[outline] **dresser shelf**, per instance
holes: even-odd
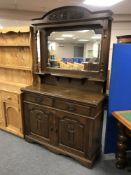
[[[12,133],[18,136],[22,137],[24,136],[23,129],[23,123],[21,106],[21,88],[25,87],[32,84],[32,48],[32,37],[31,28],[27,27],[25,28],[21,28],[20,26],[19,30],[17,27],[18,32],[17,33],[15,27],[13,32],[13,28],[9,29],[3,29],[0,34],[0,128],[5,131]]]
[[[88,81],[105,82],[106,81],[105,78],[100,78],[102,79],[98,78],[95,78],[91,77],[91,78],[88,76],[81,74],[83,75],[78,74],[74,75],[65,73],[61,74],[63,73],[56,73],[43,71],[41,72],[34,72],[35,75],[41,75],[39,76],[48,75],[58,77],[63,77],[70,78],[74,79],[72,78],[77,79],[82,79],[80,80],[84,79],[88,79]]]
[[[10,65],[1,65],[0,63],[0,68],[10,69],[23,70],[31,71],[33,69],[31,67],[27,67],[17,66],[17,67],[13,65],[12,66]]]
[[[26,44],[28,45],[24,44],[26,45],[19,45],[21,44],[15,45],[8,44],[6,45],[0,45],[0,47],[30,47],[30,45]]]

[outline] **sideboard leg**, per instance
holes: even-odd
[[[127,164],[126,156],[127,144],[127,138],[125,132],[125,128],[122,124],[118,122],[117,124],[118,126],[118,135],[117,146],[116,161],[116,167],[120,169],[124,169]]]

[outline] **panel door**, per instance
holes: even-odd
[[[46,141],[49,142],[51,142],[51,137],[53,130],[52,121],[53,119],[51,111],[48,108],[39,106],[34,104],[26,103],[24,103],[24,110],[25,126],[25,131],[26,135],[30,135]]]
[[[77,115],[70,114],[65,112],[58,112],[56,115],[56,139],[57,137],[56,143],[58,146],[64,149],[69,151],[74,152],[77,154],[84,155],[85,151],[86,151],[87,147],[85,147],[87,142],[88,136],[88,119],[81,117]]]
[[[4,122],[5,128],[6,130],[18,135],[22,136],[22,128],[21,115],[19,107],[17,104],[14,104],[6,102],[1,102],[3,103],[2,107],[3,105],[3,115],[5,120]]]

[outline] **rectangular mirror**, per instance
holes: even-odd
[[[57,69],[72,70],[91,71],[97,71],[99,70],[100,56],[101,46],[102,34],[98,34],[98,31],[96,34],[95,30],[78,30],[74,31],[59,31],[51,32],[49,37],[48,35],[48,60],[47,67],[50,68]]]

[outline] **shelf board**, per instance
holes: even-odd
[[[80,75],[66,74],[57,73],[43,72],[34,72],[34,74],[41,75],[46,75],[47,74],[52,75],[58,77],[74,78],[77,79],[88,79],[88,81],[94,81],[101,82],[105,82],[105,79],[101,79],[89,77],[85,75]]]
[[[5,44],[1,45],[0,43],[0,47],[30,47],[30,45],[28,44],[23,45],[25,44],[22,45],[22,44],[15,45],[11,44],[13,45],[9,44],[3,45]]]
[[[0,81],[0,84],[10,85],[18,87],[25,87],[30,85],[20,83],[10,82],[4,81]]]
[[[0,63],[0,68],[10,69],[23,70],[32,71],[32,68],[31,67],[27,67],[17,66],[18,67],[14,66],[6,65],[1,65]]]
[[[79,75],[65,74],[57,73],[43,72],[36,72],[33,74],[44,75],[48,74],[51,75],[61,77],[73,78],[80,79],[87,78],[87,77]]]

